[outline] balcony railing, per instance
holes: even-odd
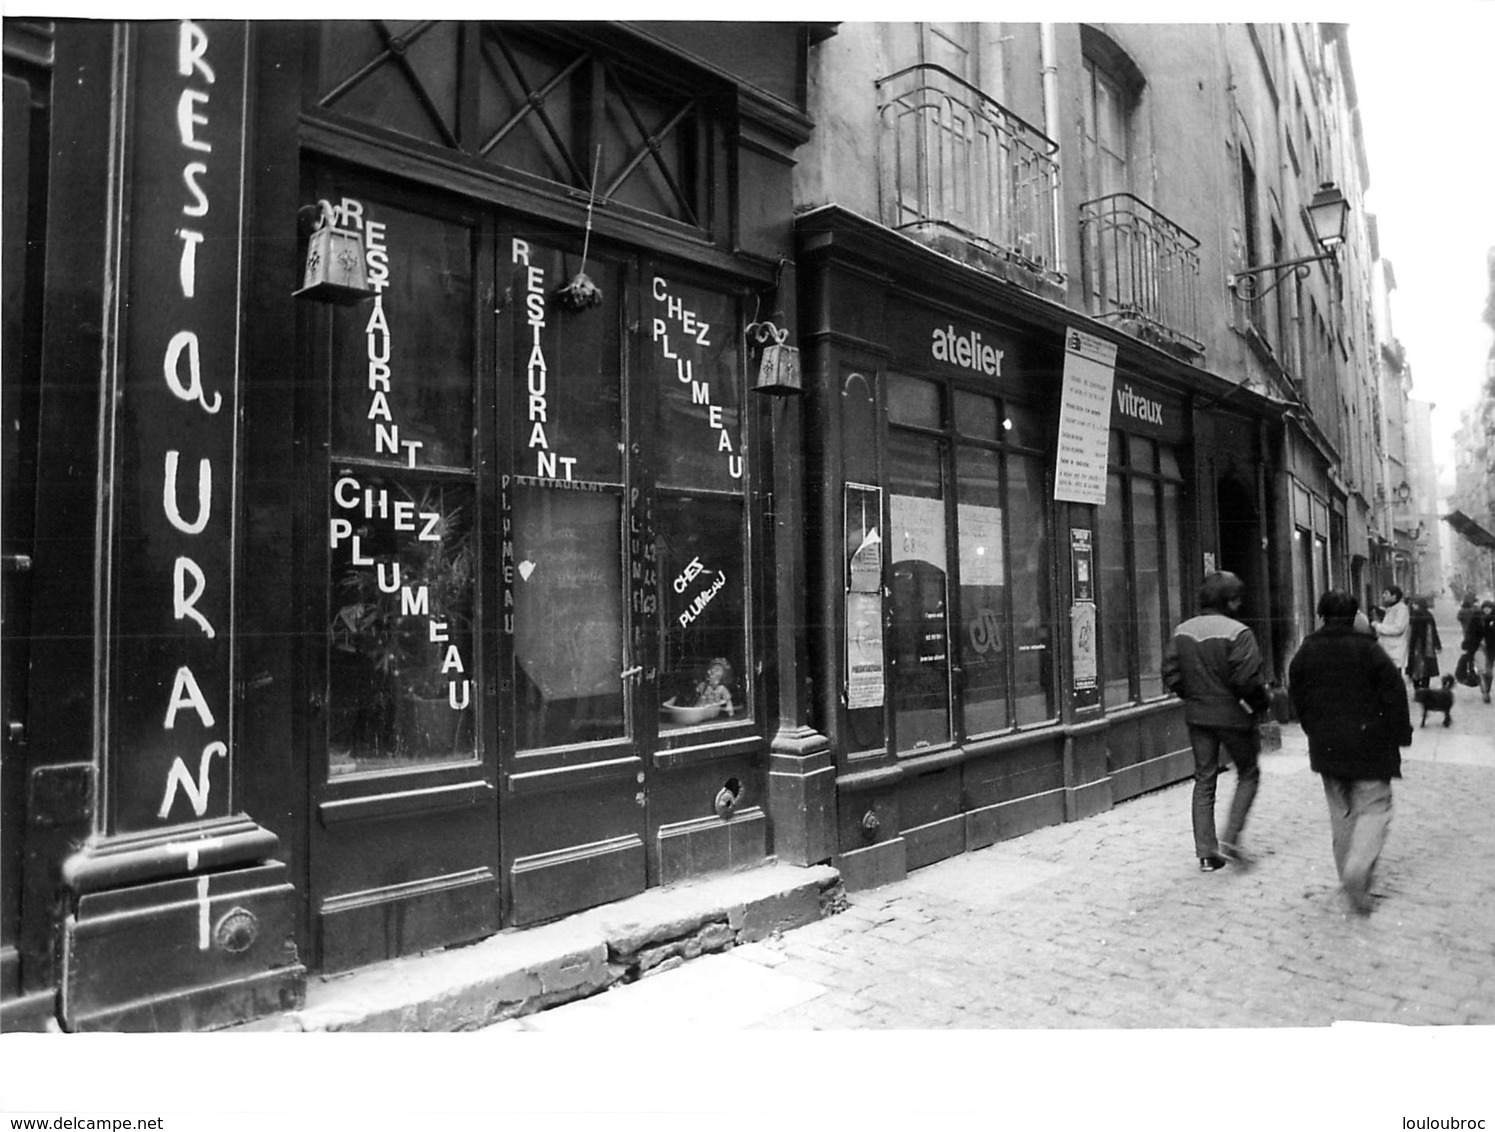
[[[1020,264],[1052,280],[1059,280],[1055,217],[1058,166],[1053,158],[1057,144],[948,70],[934,65],[915,65],[876,81],[880,99],[882,220],[892,228],[924,236],[946,234]]]
[[[1095,317],[1106,322],[1137,324],[1143,336],[1157,338],[1198,355],[1205,351],[1198,337],[1200,263],[1197,253],[1198,239],[1130,193],[1115,193],[1080,204],[1083,284]]]

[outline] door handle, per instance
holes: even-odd
[[[643,665],[636,665],[620,672],[620,680],[625,680],[640,675],[643,671]]]

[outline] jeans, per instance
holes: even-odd
[[[1257,792],[1260,775],[1258,760],[1259,740],[1255,728],[1243,729],[1218,728],[1189,725],[1188,730],[1195,762],[1192,814],[1196,855],[1202,858],[1217,854],[1219,846],[1216,835],[1215,810],[1216,780],[1222,769],[1221,748],[1236,765],[1237,781],[1223,838],[1228,844],[1237,845],[1248,814]]]
[[[1330,815],[1334,857],[1341,882],[1352,905],[1359,911],[1369,910],[1368,893],[1374,868],[1384,846],[1389,829],[1392,806],[1392,791],[1390,780],[1350,779],[1324,774],[1322,778]]]

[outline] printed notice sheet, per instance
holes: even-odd
[[[1116,351],[1115,345],[1079,331],[1070,330],[1067,334],[1056,467],[1054,499],[1102,506],[1105,502],[1110,412]]]

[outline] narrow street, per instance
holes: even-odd
[[[1201,875],[1190,851],[1188,782],[1126,802],[1095,819],[1046,829],[919,870],[900,883],[852,894],[848,911],[784,935],[698,960],[595,997],[506,1023],[494,1029],[585,1036],[771,1030],[1138,1030],[1327,1027],[1342,1023],[1474,1027],[1461,1035],[1489,1053],[1495,1014],[1495,829],[1488,812],[1495,790],[1495,705],[1482,704],[1478,689],[1459,688],[1451,727],[1413,711],[1414,739],[1396,787],[1392,830],[1375,885],[1376,911],[1367,919],[1349,914],[1337,886],[1320,781],[1308,768],[1306,741],[1296,723],[1285,727],[1282,749],[1263,755],[1263,783],[1246,835],[1255,866]],[[1435,607],[1443,643],[1442,666],[1451,672],[1459,639],[1454,604],[1446,598]],[[1222,782],[1222,807],[1234,783]]]

